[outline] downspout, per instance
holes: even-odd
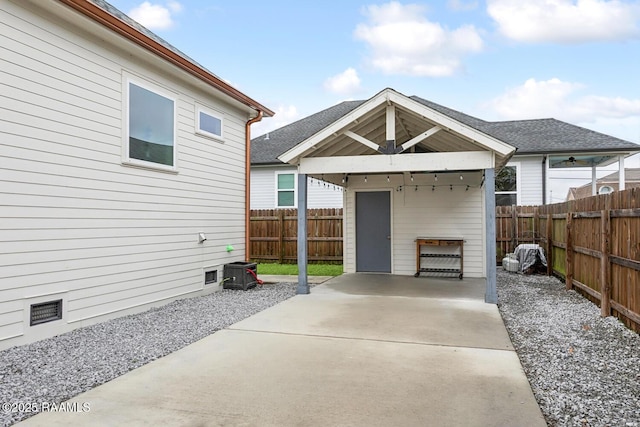
[[[247,121],[245,127],[245,206],[245,261],[250,262],[250,179],[251,157],[251,137],[250,126],[254,123],[261,121],[263,117],[263,112],[258,109],[258,115],[254,118]]]

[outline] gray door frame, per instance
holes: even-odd
[[[357,228],[358,226],[357,221],[358,213],[357,208],[358,193],[388,193],[389,201],[389,215],[388,219],[389,223],[389,237],[388,241],[389,247],[389,255],[388,262],[389,267],[388,271],[378,271],[381,273],[393,273],[393,223],[392,219],[393,215],[393,192],[387,188],[380,189],[371,189],[355,190],[354,203],[355,210],[354,214],[355,228],[355,260],[354,258],[356,272],[365,272],[358,268],[358,237]]]

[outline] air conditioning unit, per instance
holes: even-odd
[[[502,261],[502,266],[504,270],[511,272],[518,272],[519,270],[519,262],[516,258],[515,254],[511,253],[510,252]]]

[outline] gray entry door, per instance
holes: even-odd
[[[356,192],[356,272],[391,272],[391,261],[390,192],[386,191],[378,192]]]

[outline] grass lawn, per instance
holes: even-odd
[[[257,268],[258,275],[298,275],[298,268],[297,264],[258,263]],[[337,276],[343,274],[343,267],[341,264],[337,265],[327,264],[308,264],[308,276]]]

